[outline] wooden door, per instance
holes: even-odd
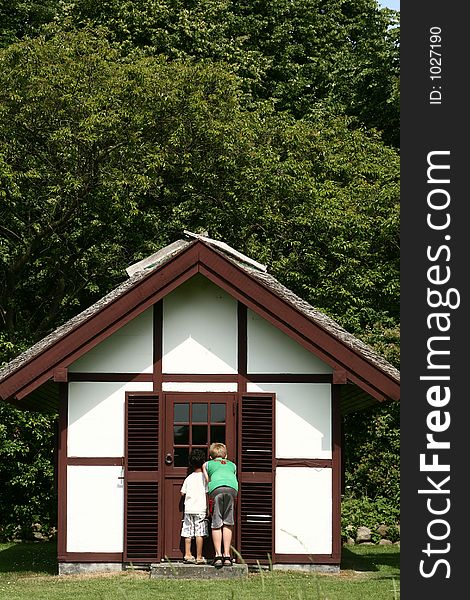
[[[180,492],[183,481],[187,474],[189,454],[193,448],[201,448],[207,452],[211,442],[221,442],[227,444],[228,458],[236,462],[237,451],[236,444],[236,395],[228,393],[171,393],[165,395],[165,427],[163,448],[164,470],[164,489],[162,526],[164,530],[163,559],[178,560],[184,556],[184,540],[180,537],[183,514],[183,504]],[[204,547],[204,554],[208,558],[214,555],[210,535]]]

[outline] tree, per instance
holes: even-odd
[[[109,31],[84,28],[80,31],[49,28],[47,33],[0,50],[0,361],[6,361],[97,300],[124,279],[124,267],[179,237],[183,229],[208,229],[210,234],[267,264],[271,272],[294,291],[359,335],[382,344],[385,331],[395,346],[398,317],[398,153],[384,145],[379,135],[357,127],[352,118],[319,109],[299,119],[289,111],[279,111],[274,100],[247,101],[245,80],[220,63],[209,60],[173,59],[136,53],[126,55],[108,39]],[[0,447],[23,457],[21,444],[11,450],[7,443],[13,429],[29,431],[30,425],[12,410],[0,434]],[[22,485],[23,458],[12,461],[11,479]],[[36,510],[27,514],[7,513],[24,524],[40,513]],[[33,477],[26,477],[24,491],[33,489]],[[51,448],[52,438],[44,434],[45,449]],[[38,431],[51,426],[38,419]]]
[[[30,538],[35,527],[47,535],[56,524],[56,498],[54,474],[55,424],[56,419],[54,415],[40,415],[18,410],[4,403],[0,404],[0,539]]]
[[[43,25],[52,21],[59,4],[56,0],[35,0],[31,1],[19,0],[4,0],[0,5],[0,48],[15,42],[27,35],[36,35]]]
[[[125,57],[139,49],[148,55],[162,55],[170,59],[189,58],[196,61],[207,59],[225,62],[242,78],[245,89],[253,99],[273,99],[278,110],[287,110],[299,118],[313,110],[327,107],[335,114],[341,113],[355,117],[357,124],[382,131],[386,142],[399,147],[399,45],[398,12],[378,8],[376,0],[163,0],[106,0],[99,2],[87,0],[45,0],[28,3],[17,1],[4,8],[4,45],[27,35],[37,35],[45,22],[61,23],[63,27],[106,27],[110,39]]]
[[[255,255],[265,257],[276,273],[290,272],[289,283],[316,305],[358,329],[377,320],[377,315],[396,315],[397,277],[398,177],[396,152],[384,148],[379,139],[350,128],[344,119],[321,118],[299,121],[274,111],[267,102],[255,110],[245,110],[239,80],[219,66],[149,58],[124,62],[101,35],[85,30],[78,33],[59,33],[50,39],[39,38],[8,47],[0,59],[0,173],[2,188],[0,267],[1,271],[0,309],[4,327],[13,342],[36,339],[114,286],[122,278],[122,266],[164,244],[181,229],[204,227],[237,246],[246,244]],[[347,161],[354,151],[355,163]]]
[[[124,64],[101,35],[86,31],[60,34],[49,39],[39,38],[8,47],[1,56],[0,129],[0,174],[2,185],[1,229],[2,233],[0,307],[4,327],[13,343],[36,339],[100,295],[122,278],[122,268],[142,253],[149,253],[166,242],[171,231],[167,219],[182,198],[192,198],[192,212],[205,210],[207,199],[201,196],[202,187],[214,186],[214,180],[225,173],[226,187],[237,160],[247,160],[251,137],[247,118],[238,104],[236,80],[217,66],[192,66],[151,58]],[[203,164],[207,164],[209,173],[200,173]]]
[[[344,455],[346,459],[345,470],[345,484],[348,497],[359,498],[365,496],[371,499],[375,499],[380,497],[387,498],[394,506],[399,506],[400,490],[400,467],[397,458],[400,452],[399,412],[400,408],[398,402],[391,405],[377,407],[368,413],[357,413],[345,416],[345,442]],[[380,455],[380,462],[376,459]]]

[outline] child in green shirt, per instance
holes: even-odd
[[[212,443],[209,450],[211,460],[203,464],[203,472],[208,483],[209,496],[213,503],[212,521],[211,525],[215,556],[212,564],[217,568],[224,566],[230,566],[234,563],[231,554],[231,542],[233,533],[235,501],[238,493],[238,483],[236,475],[236,464],[227,459],[227,449],[224,443]]]

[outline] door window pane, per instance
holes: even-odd
[[[226,405],[223,403],[215,403],[211,405],[211,423],[216,423],[225,422],[226,414]]]
[[[194,422],[207,423],[208,419],[208,407],[207,403],[192,403],[192,421]]]
[[[210,430],[210,442],[213,443],[225,443],[225,425],[211,425]]]
[[[192,445],[198,445],[207,444],[208,440],[207,438],[208,432],[207,425],[192,425]]]
[[[179,445],[185,444],[189,444],[189,425],[174,425],[174,444]]]
[[[174,448],[174,467],[186,467],[188,466],[189,454],[189,448]]]
[[[174,403],[174,422],[189,422],[189,403]]]

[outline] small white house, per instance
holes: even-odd
[[[59,413],[58,484],[58,559],[60,573],[91,563],[118,570],[126,563],[149,563],[182,558],[180,487],[186,472],[188,453],[194,447],[206,448],[213,440],[227,443],[230,458],[237,463],[240,486],[234,546],[247,563],[271,561],[276,569],[291,565],[323,565],[338,569],[341,558],[340,514],[341,474],[341,415],[378,402],[399,399],[399,373],[394,367],[328,317],[293,294],[266,272],[266,268],[219,241],[186,232],[186,237],[127,269],[128,279],[103,298],[22,354],[0,371],[0,398],[33,411],[56,403]]]

